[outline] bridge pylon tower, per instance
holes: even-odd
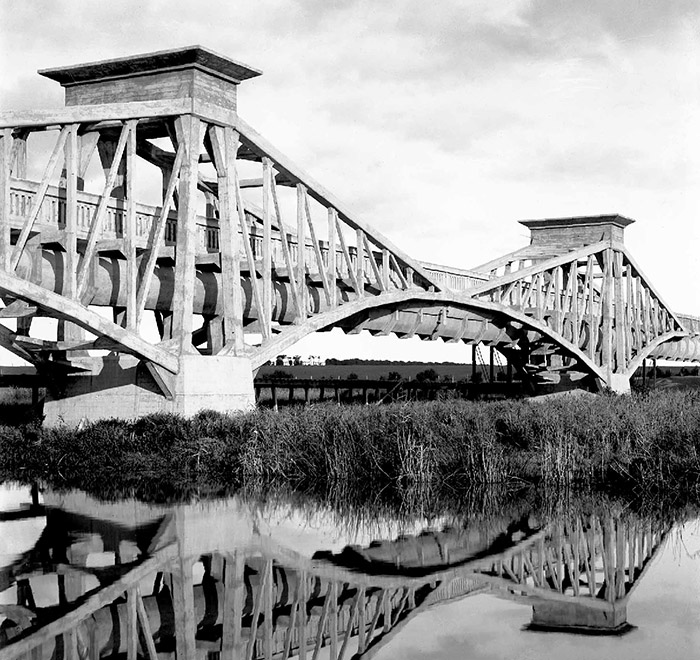
[[[49,423],[102,416],[132,417],[158,410],[191,414],[203,408],[228,410],[252,405],[252,371],[244,342],[241,287],[231,285],[240,278],[238,216],[239,191],[235,162],[241,139],[234,129],[238,84],[261,73],[197,46],[178,50],[40,71],[65,87],[65,109],[20,113],[5,118],[0,153],[3,186],[0,192],[0,285],[6,305],[2,317],[18,319],[16,332],[1,328],[3,345],[37,366],[50,385],[45,410]],[[28,180],[28,148],[48,133],[56,138],[39,182]],[[32,320],[42,316],[55,320],[55,337],[50,341],[28,336]],[[201,283],[214,270],[220,275],[211,314],[201,292]],[[141,334],[147,314],[155,319],[161,341],[154,344]],[[101,171],[97,194],[89,192],[90,165],[97,154]],[[148,206],[137,201],[148,183],[156,183],[155,205]],[[216,195],[219,220],[197,214]],[[208,356],[197,350],[197,333],[208,341]],[[214,170],[214,182],[204,179],[204,165]]]
[[[237,87],[260,72],[198,46],[40,71],[66,88],[64,109],[6,113],[0,119],[0,293],[6,305],[0,312],[3,319],[15,319],[16,329],[0,325],[0,342],[4,347],[35,365],[50,387],[44,410],[48,424],[109,416],[130,418],[159,410],[191,415],[202,409],[229,411],[254,406],[253,372],[282,346],[316,329],[306,323],[311,316],[332,310],[342,303],[392,289],[436,288],[423,268],[366,225],[246,124],[237,114]],[[30,331],[37,316],[53,319],[53,334],[48,340]],[[320,214],[327,229],[327,241],[317,237]],[[305,327],[278,340],[284,326]],[[148,336],[148,324],[160,334],[159,342]],[[53,135],[53,145],[41,147]]]
[[[693,318],[674,313],[633,257],[624,242],[624,231],[634,220],[616,214],[521,221],[531,232],[530,245],[473,269],[489,278],[468,291],[475,298],[504,305],[513,312],[522,312],[552,332],[548,335],[539,330],[529,329],[513,358],[522,369],[550,380],[567,373],[575,379],[594,376],[598,385],[622,394],[630,390],[630,380],[645,358],[659,354],[695,359],[698,324]]]

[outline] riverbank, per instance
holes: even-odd
[[[165,495],[190,488],[233,489],[245,487],[265,488],[282,485],[303,492],[326,496],[330,493],[360,499],[382,491],[400,497],[500,484],[526,483],[561,488],[578,487],[621,490],[638,494],[661,492],[700,502],[700,391],[688,390],[617,396],[566,397],[561,399],[492,402],[440,401],[380,406],[339,406],[328,404],[230,416],[206,412],[187,420],[171,415],[155,415],[133,422],[101,421],[80,430],[43,429],[39,426],[0,427],[0,480],[39,480],[57,487],[77,487],[109,496],[109,488],[160,489]]]

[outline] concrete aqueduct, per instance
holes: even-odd
[[[0,292],[5,305],[0,311],[0,345],[33,364],[51,387],[45,409],[48,423],[110,415],[131,417],[162,409],[191,414],[203,408],[230,410],[253,405],[253,371],[309,333],[335,328],[496,346],[524,377],[578,380],[582,385],[627,391],[631,376],[648,356],[700,360],[700,320],[673,313],[624,246],[624,229],[633,221],[617,215],[526,221],[532,243],[522,249],[469,270],[427,264],[408,256],[257,133],[236,111],[238,84],[261,73],[199,46],[40,71],[65,87],[65,107],[0,115]],[[54,337],[49,340],[35,336],[38,316],[53,319]],[[155,206],[136,199],[149,181],[155,182]],[[147,322],[157,326],[161,341],[153,344],[142,332]],[[54,141],[50,156],[43,146],[49,135]],[[99,161],[97,178],[88,169]]]

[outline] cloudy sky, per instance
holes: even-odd
[[[0,110],[62,105],[62,89],[34,73],[39,69],[198,43],[264,71],[264,76],[240,85],[239,113],[280,149],[356,209],[362,217],[417,259],[468,268],[527,244],[527,232],[516,220],[564,215],[619,213],[638,220],[627,232],[627,242],[637,260],[673,309],[700,315],[700,289],[696,285],[700,232],[698,228],[700,161],[700,4],[695,0],[506,0],[371,2],[340,0],[189,2],[177,0],[114,0],[107,2],[68,0],[1,0],[0,5]]]

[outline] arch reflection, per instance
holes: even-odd
[[[117,658],[159,660],[189,658],[317,658],[322,651],[331,658],[372,657],[412,619],[429,608],[461,598],[490,594],[532,607],[531,629],[619,634],[632,628],[627,621],[627,603],[665,541],[671,525],[612,513],[578,514],[551,519],[493,517],[446,526],[443,520],[426,529],[424,521],[416,521],[410,530],[385,520],[349,528],[321,509],[310,513],[296,506],[260,506],[237,499],[161,507],[134,502],[103,504],[77,492],[64,495],[46,492],[44,510],[46,525],[35,545],[0,570],[0,659]],[[21,518],[21,511],[6,515],[6,520]]]

